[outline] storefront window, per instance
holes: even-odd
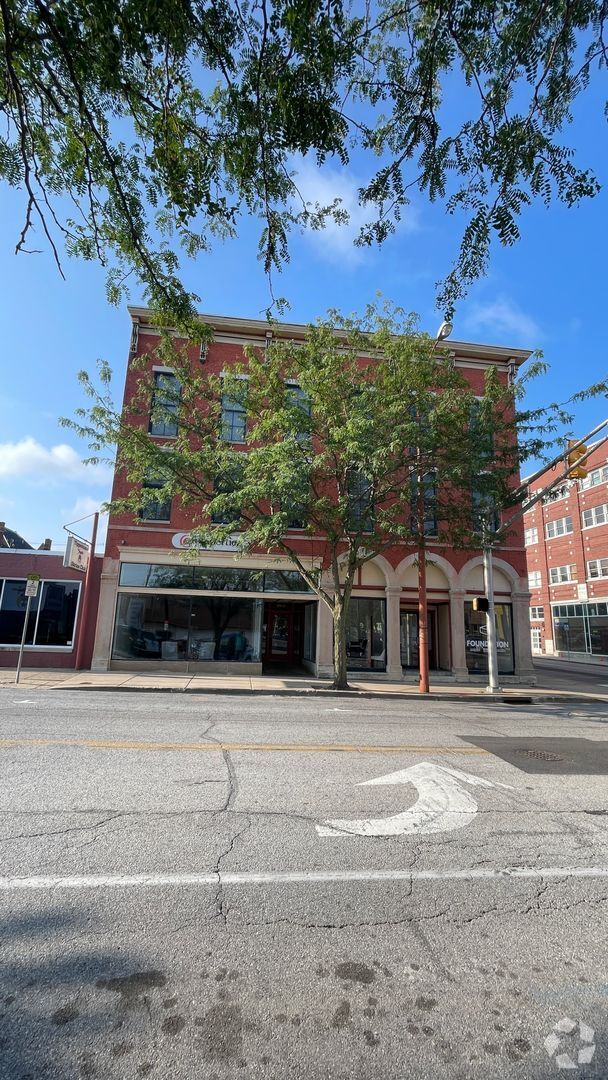
[[[488,673],[488,649],[485,613],[473,611],[472,603],[465,600],[464,608],[466,657],[468,673],[483,674]],[[498,670],[500,674],[513,674],[514,668],[512,617],[510,604],[495,604],[495,616],[498,662]]]
[[[76,613],[80,586],[80,582],[60,581],[43,581],[40,586],[37,597],[32,598],[25,644],[40,647],[69,647],[73,646]],[[20,645],[22,636],[27,602],[25,594],[26,580],[9,580],[0,583],[0,645]]]
[[[263,600],[230,599],[221,597],[197,597],[192,599],[189,651],[189,659],[222,662],[259,662],[261,653],[261,623]]]
[[[555,647],[556,651],[586,653],[593,655],[608,656],[608,602],[573,603],[554,605],[552,609]]]
[[[298,570],[263,570],[208,566],[151,564],[145,563],[122,563],[120,570],[120,585],[126,587],[217,591],[250,592],[289,592],[308,593],[312,591]]]
[[[264,601],[213,597],[185,597],[134,593],[119,594],[114,637],[113,659],[255,662],[260,660],[262,607]]]
[[[350,670],[386,670],[386,630],[385,601],[381,599],[351,598],[349,605],[346,630],[347,650],[347,665]]]

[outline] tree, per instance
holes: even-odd
[[[360,196],[376,213],[359,237],[359,243],[383,242],[416,190],[465,218],[459,256],[439,291],[439,303],[448,314],[473,280],[484,273],[493,235],[506,245],[518,240],[520,212],[534,200],[560,200],[569,206],[598,192],[598,181],[562,140],[574,103],[606,60],[606,0],[407,0],[384,0],[352,11],[339,0],[258,0],[249,6],[229,0],[204,6],[176,0],[145,4],[127,0],[0,0],[0,107],[8,123],[0,141],[0,177],[25,191],[25,212],[16,250],[24,250],[38,225],[60,264],[62,240],[68,252],[109,266],[109,299],[120,300],[133,274],[167,324],[196,330],[195,299],[181,286],[179,250],[195,256],[216,237],[234,234],[242,214],[262,219],[260,250],[267,272],[287,260],[290,229],[303,224],[319,226],[327,214],[345,215],[338,202],[324,207],[306,204],[297,186],[296,155],[314,154],[319,164],[332,157],[345,164],[354,145],[359,169],[368,169]]]
[[[136,513],[146,501],[170,496],[191,510],[195,525],[190,540],[193,551],[237,534],[239,552],[255,549],[286,557],[333,615],[335,688],[347,687],[346,616],[358,569],[399,541],[417,549],[424,568],[428,544],[445,542],[453,546],[478,546],[479,536],[471,499],[473,488],[503,500],[516,479],[520,453],[515,436],[514,393],[489,370],[483,395],[478,398],[440,345],[417,331],[414,318],[370,307],[363,319],[345,319],[335,313],[310,328],[303,344],[274,340],[264,350],[248,349],[245,362],[219,377],[193,365],[171,335],[165,336],[156,355],[175,372],[178,382],[152,398],[152,418],[173,422],[179,408],[179,431],[168,447],[148,438],[152,389],[149,357],[143,357],[138,389],[125,415],[112,404],[107,367],[102,372],[106,388],[99,391],[85,373],[81,379],[94,404],[69,423],[98,455],[110,446],[117,446],[117,466],[127,480],[128,494],[112,503],[113,511]],[[305,526],[303,544],[290,529],[296,518]],[[153,476],[156,487],[143,487]]]

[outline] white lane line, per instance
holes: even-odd
[[[325,882],[432,881],[468,881],[558,878],[608,878],[608,867],[504,867],[413,871],[403,870],[322,870],[251,872],[215,872],[184,874],[133,874],[115,875],[0,877],[0,891],[64,889],[101,889],[173,887],[212,885],[250,885],[263,884],[272,885]]]

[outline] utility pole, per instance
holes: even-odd
[[[93,523],[90,549],[84,583],[84,595],[78,637],[78,642],[75,661],[75,670],[81,670],[83,666],[83,659],[85,648],[85,638],[90,614],[93,584],[95,549],[99,517],[99,513],[95,512],[93,516]]]
[[[492,694],[500,692],[498,673],[498,664],[493,577],[493,556],[491,542],[491,534],[489,517],[487,514],[484,519],[483,531],[484,539],[483,553],[484,587],[488,603],[486,615],[486,631],[488,650],[488,684],[485,691]]]

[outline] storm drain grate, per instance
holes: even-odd
[[[560,755],[550,752],[537,749],[518,748],[517,753],[524,754],[529,757],[536,760],[551,762],[559,762],[565,760]]]

